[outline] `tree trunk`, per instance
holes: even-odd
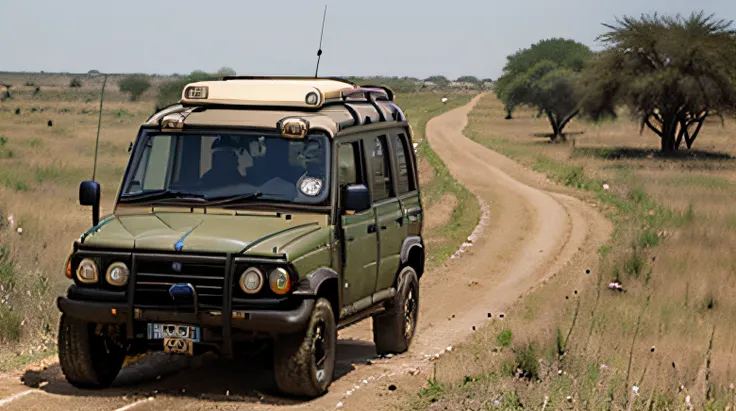
[[[547,115],[548,119],[553,130],[553,132],[550,138],[552,143],[556,143],[557,141],[557,137],[560,136],[559,120],[548,110],[545,110],[545,114]]]
[[[666,120],[664,124],[662,129],[661,140],[661,151],[664,153],[673,153],[676,149],[677,120],[666,121]]]

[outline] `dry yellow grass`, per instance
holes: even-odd
[[[657,137],[647,131],[640,137],[638,125],[626,118],[597,126],[577,120],[567,132],[583,132],[568,144],[554,144],[534,134],[547,132],[547,121],[535,118],[532,110],[519,110],[511,121],[504,120],[502,106],[493,95],[482,99],[470,116],[466,135],[533,168],[576,190],[577,195],[595,202],[615,223],[615,233],[608,246],[601,249],[600,267],[588,274],[564,272],[524,299],[502,320],[496,320],[475,334],[473,339],[439,362],[436,382],[421,398],[444,398],[441,403],[451,410],[495,400],[510,410],[518,398],[527,408],[540,409],[548,396],[547,409],[680,409],[687,395],[696,408],[723,409],[732,399],[736,362],[733,355],[736,344],[736,300],[736,261],[732,255],[736,240],[736,159],[735,121],[709,121],[692,149],[701,151],[676,158],[660,158],[656,152],[659,145]],[[531,342],[536,348],[535,356],[521,368],[536,368],[542,383],[532,383],[511,377]],[[496,338],[503,328],[511,329],[513,344],[501,349]],[[610,291],[608,283],[619,280],[627,292]],[[558,332],[560,346],[566,348],[564,358],[558,359]],[[632,397],[633,385],[638,387],[639,395]]]

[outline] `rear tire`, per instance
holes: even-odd
[[[419,288],[418,279],[415,271],[410,265],[402,269],[399,274],[398,289],[396,295],[388,304],[385,311],[373,317],[373,337],[378,355],[403,353],[408,349],[414,336],[418,320],[419,308]]]
[[[75,387],[86,389],[97,389],[109,387],[115,379],[122,367],[126,354],[126,350],[114,342],[108,335],[100,335],[96,333],[97,324],[89,323],[63,315],[61,316],[58,343],[58,352],[61,369],[68,382]]]
[[[323,394],[331,384],[334,376],[336,343],[337,335],[335,317],[330,302],[324,298],[319,298],[314,307],[306,330],[295,334],[279,336],[275,342],[274,357],[274,373],[277,387],[282,392],[290,395],[314,398]]]

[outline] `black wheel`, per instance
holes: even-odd
[[[58,352],[61,368],[68,382],[77,388],[96,389],[109,387],[117,376],[124,362],[126,351],[124,347],[115,342],[114,336],[109,332],[117,328],[89,323],[62,315],[60,322],[58,341]]]
[[[332,382],[334,374],[336,341],[337,337],[335,317],[331,305],[327,299],[319,298],[316,302],[307,328],[304,332],[281,336],[276,340],[274,352],[274,372],[277,388],[286,394],[313,398],[322,395]]]
[[[383,312],[373,316],[373,337],[378,355],[403,353],[408,349],[414,336],[418,320],[419,300],[419,288],[418,279],[415,271],[412,267],[408,266],[402,269],[399,274],[399,284],[396,295]]]

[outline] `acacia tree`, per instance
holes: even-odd
[[[539,42],[509,57],[502,76],[496,81],[496,92],[505,106],[507,114],[506,118],[511,119],[512,111],[519,105],[525,105],[536,108],[540,116],[545,114],[552,128],[551,140],[556,142],[559,137],[565,141],[564,128],[572,119],[580,113],[579,103],[581,99],[580,87],[581,71],[592,55],[588,47],[572,40],[558,39],[548,39]]]
[[[616,106],[623,105],[641,122],[640,133],[647,127],[660,137],[662,153],[676,151],[684,140],[688,149],[692,146],[708,116],[719,116],[723,121],[723,114],[736,112],[736,34],[731,21],[717,20],[700,12],[685,18],[678,14],[674,17],[642,15],[639,19],[624,17],[612,25],[604,24],[610,31],[598,37],[607,47],[591,64],[584,81],[587,92],[584,106],[587,113],[595,120],[615,113]]]

